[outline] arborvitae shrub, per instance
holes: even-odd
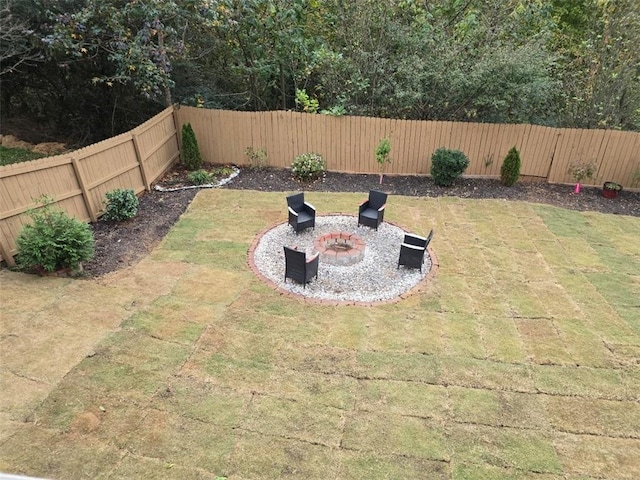
[[[470,161],[463,152],[456,150],[452,150],[443,148],[439,148],[434,153],[432,157],[431,175],[436,185],[443,186],[451,186],[455,180],[465,171]]]
[[[16,239],[17,255],[17,263],[20,268],[28,271],[35,270],[41,270],[51,272],[67,268],[77,270],[82,262],[92,259],[95,252],[95,241],[91,227],[87,224],[69,216],[63,211],[53,206],[53,200],[47,195],[38,200],[44,207],[29,212],[33,222],[24,226]]]
[[[185,167],[189,170],[194,171],[200,169],[202,162],[202,160],[197,140],[193,129],[189,122],[182,126],[182,134],[183,160]]]
[[[514,145],[509,151],[501,167],[501,182],[507,186],[513,186],[518,180],[520,175],[521,161],[519,152]]]
[[[113,221],[117,222],[131,219],[132,218],[137,215],[139,202],[138,198],[132,189],[116,189],[106,193],[106,208],[102,218],[106,221]]]

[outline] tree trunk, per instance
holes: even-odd
[[[284,71],[282,65],[282,64],[279,65],[280,83],[281,94],[282,108],[283,110],[287,110],[286,99],[285,84]]]
[[[168,61],[167,55],[164,46],[164,34],[162,30],[158,30],[158,46],[161,53],[163,61],[165,65]],[[165,105],[167,108],[173,105],[171,93],[169,87],[165,81],[164,89]],[[163,64],[163,70],[165,67]]]

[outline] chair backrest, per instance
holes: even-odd
[[[423,248],[426,248],[428,242],[427,238],[423,237],[413,234],[405,234],[404,238],[403,243],[416,246]]]
[[[287,202],[288,206],[292,208],[296,212],[301,212],[304,208],[304,192],[292,195],[287,197]]]
[[[286,267],[295,270],[300,271],[304,270],[306,259],[306,255],[304,251],[299,251],[289,247],[284,246],[285,259],[286,263]]]
[[[383,206],[387,200],[387,195],[386,193],[374,190],[370,190],[369,195],[369,208],[372,208],[376,210]]]

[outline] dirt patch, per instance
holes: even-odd
[[[504,186],[497,180],[469,178],[460,179],[451,187],[437,187],[429,177],[411,176],[385,176],[383,184],[379,184],[379,175],[329,173],[311,184],[302,184],[291,177],[289,170],[271,168],[261,169],[241,168],[238,176],[222,188],[266,191],[367,192],[371,189],[380,189],[392,195],[431,197],[451,196],[460,198],[517,200],[549,204],[569,209],[636,216],[640,218],[640,193],[624,191],[614,200],[602,198],[601,188],[583,188],[580,194],[574,194],[572,186],[538,183],[519,183],[511,187]],[[137,217],[129,221],[120,223],[100,221],[92,225],[96,242],[96,254],[92,261],[83,265],[88,276],[97,276],[135,264],[155,247],[187,208],[197,193],[198,188],[171,192],[152,191],[141,196]],[[179,166],[167,174],[158,184],[165,186],[189,185],[186,171]]]
[[[28,150],[48,156],[57,155],[65,152],[68,150],[65,144],[56,142],[45,142],[34,145],[28,142],[19,139],[12,135],[0,135],[0,143],[3,147],[10,148],[18,148]]]

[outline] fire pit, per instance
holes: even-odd
[[[346,232],[333,232],[318,237],[314,242],[314,247],[316,251],[320,253],[320,261],[327,264],[337,266],[351,266],[363,260],[365,251],[365,243],[361,238],[354,234]]]

